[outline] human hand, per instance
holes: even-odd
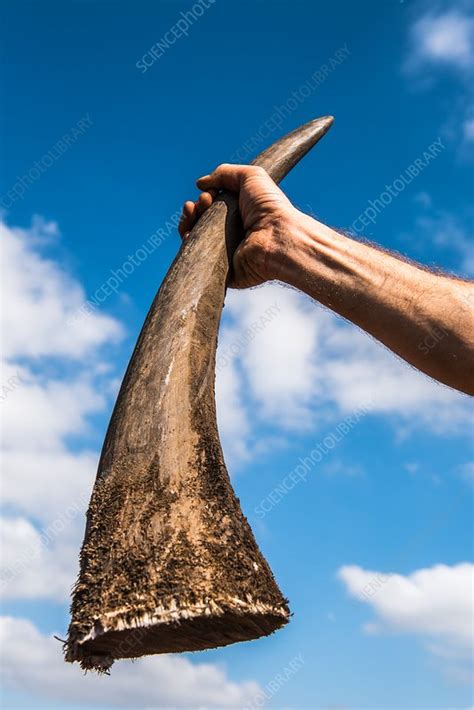
[[[298,212],[280,189],[263,168],[249,165],[222,164],[211,173],[198,179],[196,185],[203,191],[197,202],[187,201],[184,205],[179,227],[180,235],[185,239],[201,214],[211,205],[218,190],[224,189],[238,193],[240,211],[245,232],[245,237],[234,253],[232,276],[229,286],[236,288],[248,288],[279,277],[281,260],[289,248],[289,243]]]

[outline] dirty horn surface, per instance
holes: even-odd
[[[223,192],[195,226],[191,237],[182,246],[150,308],[122,384],[105,439],[88,513],[85,536],[80,557],[80,574],[73,593],[72,617],[65,649],[67,662],[79,661],[83,668],[106,672],[116,659],[162,653],[192,651],[221,646],[270,634],[288,622],[289,609],[262,554],[230,484],[217,431],[214,386],[217,337],[231,256],[243,234],[235,195]],[[279,140],[255,159],[278,183],[330,128],[332,116],[313,120]]]

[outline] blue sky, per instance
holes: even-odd
[[[193,9],[193,2],[8,2],[2,5],[2,239],[4,297],[2,375],[3,460],[1,649],[3,653],[2,698],[5,708],[219,707],[351,709],[470,708],[472,699],[472,411],[468,398],[427,380],[357,330],[293,291],[274,284],[253,291],[228,294],[220,337],[217,382],[219,424],[226,458],[238,496],[294,614],[287,628],[267,639],[185,657],[156,657],[114,666],[111,678],[95,678],[63,663],[55,634],[63,638],[68,625],[68,595],[75,578],[85,510],[114,397],[148,307],[180,244],[174,222],[182,201],[195,195],[194,180],[221,162],[247,158],[296,126],[320,115],[335,115],[332,131],[282,184],[294,203],[330,225],[348,229],[372,207],[362,236],[437,268],[472,277],[472,165],[474,157],[474,104],[472,86],[474,14],[472,3],[362,2],[239,2],[203,0],[183,31],[182,14]],[[304,480],[291,487],[289,475],[316,450]],[[107,293],[113,271],[120,273],[115,291]]]

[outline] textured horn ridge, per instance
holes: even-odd
[[[79,661],[83,668],[106,671],[116,659],[211,648],[268,635],[288,622],[290,612],[231,487],[217,431],[214,388],[216,343],[232,250],[242,236],[237,201],[234,194],[223,193],[195,225],[191,238],[183,244],[150,308],[120,389],[104,443],[88,513],[78,580],[74,588],[68,639],[65,648],[67,662]],[[332,117],[313,120],[275,143],[254,160],[279,182],[329,129]]]

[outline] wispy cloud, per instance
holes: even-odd
[[[474,461],[469,461],[459,466],[457,471],[459,476],[466,482],[471,485],[474,485]]]
[[[472,88],[474,53],[474,14],[470,3],[461,3],[425,10],[413,22],[408,32],[408,46],[405,58],[402,64],[402,70],[413,88],[424,90],[432,88],[446,73],[453,78],[454,97],[450,102],[451,109],[440,129],[443,138],[458,146],[458,155],[461,160],[470,159],[474,154],[473,148],[474,134],[474,101]]]
[[[474,20],[471,14],[460,9],[450,9],[436,13],[430,10],[417,19],[410,29],[409,38],[409,52],[403,68],[409,73],[421,71],[430,67],[442,66],[464,71],[468,70],[472,62],[474,42]]]
[[[422,207],[415,220],[413,226],[403,237],[413,243],[429,246],[433,254],[446,252],[452,259],[453,255],[457,262],[456,266],[457,272],[460,276],[467,277],[474,275],[474,246],[472,230],[472,214],[465,210],[460,210],[456,213],[445,210],[437,209],[428,193],[421,193],[416,196],[416,202]]]
[[[467,118],[463,124],[463,130],[464,138],[468,143],[474,142],[474,118]]]
[[[425,237],[431,241],[435,246],[453,251],[458,255],[460,271],[466,276],[474,275],[474,245],[471,234],[465,224],[458,215],[453,214],[446,211],[433,211],[432,214],[423,215],[419,216],[416,222],[416,228],[419,235],[423,238]]]

